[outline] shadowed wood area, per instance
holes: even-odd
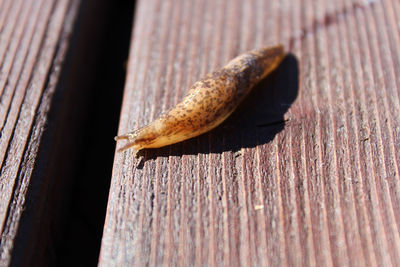
[[[36,166],[43,135],[48,126],[49,110],[54,101],[54,95],[69,44],[69,39],[76,17],[80,1],[72,0],[53,1],[45,0],[5,0],[0,2],[0,63],[0,158],[0,229],[1,233],[0,246],[0,266],[7,266],[11,264],[20,266],[29,262],[39,264],[46,261],[42,261],[43,251],[48,250],[49,236],[37,231],[40,224],[48,221],[42,217],[47,208],[46,201],[50,199],[47,190],[54,181],[42,179],[48,169],[43,166]],[[36,179],[31,178],[41,171],[41,176]],[[23,237],[18,238],[20,231],[24,232]],[[28,220],[23,223],[25,214]],[[35,252],[31,248],[36,245]],[[46,164],[52,162],[47,159]],[[31,258],[35,254],[35,261]],[[47,259],[52,257],[47,254]]]
[[[79,208],[74,212],[69,212],[71,199],[77,199],[84,202],[72,188],[78,177],[81,188],[91,179],[85,179],[85,171],[81,168],[78,175],[76,170],[87,146],[82,146],[82,136],[86,135],[84,122],[87,115],[88,98],[93,92],[91,85],[96,55],[99,51],[99,39],[106,27],[101,27],[107,18],[105,1],[91,0],[87,1],[75,0],[0,0],[0,233],[0,266],[61,266],[64,253],[84,265],[91,261],[97,262],[100,237],[97,244],[85,247],[85,257],[78,257],[74,249],[82,248],[84,244],[92,244],[90,237],[95,235],[96,222],[100,221],[100,234],[102,229],[104,209],[99,217],[97,211],[102,209],[102,201],[96,201],[96,207],[85,213],[96,219],[90,226],[73,228],[79,235],[79,243],[73,238],[77,233],[66,236],[68,225],[80,223],[86,218],[79,215]],[[104,179],[96,179],[96,186],[91,185],[90,200],[100,200],[97,193]],[[113,144],[110,135],[110,142],[103,143],[103,151],[107,151]],[[95,93],[100,97],[104,94],[102,86],[97,86]],[[74,241],[74,248],[66,252],[60,251]],[[113,106],[113,98],[109,97],[107,101],[108,107]],[[98,178],[93,171],[86,177]],[[101,118],[106,121],[112,115]],[[108,57],[101,53],[102,60]],[[118,93],[118,88],[114,88],[114,94]],[[97,158],[100,163],[105,159]],[[98,168],[104,172],[105,168]]]
[[[255,0],[247,1],[235,0],[205,1],[139,0],[137,3],[119,135],[146,124],[177,103],[193,83],[205,74],[222,66],[235,56],[248,50],[283,43],[289,54],[277,71],[261,82],[228,121],[211,132],[184,142],[163,148],[143,151],[144,161],[139,163],[131,151],[116,154],[99,262],[100,266],[164,265],[255,266],[320,266],[398,266],[400,262],[400,189],[398,164],[400,155],[399,92],[400,50],[400,3],[395,0],[319,0]]]

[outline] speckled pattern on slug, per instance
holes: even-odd
[[[131,147],[138,151],[144,148],[156,148],[176,143],[197,136],[214,128],[220,124],[231,114],[253,87],[256,84],[278,66],[285,54],[282,45],[270,48],[265,48],[248,52],[238,56],[232,60],[224,67],[207,75],[193,85],[181,102],[149,124],[128,134],[116,137],[116,140],[124,139],[128,139],[128,144],[119,150],[122,151]]]

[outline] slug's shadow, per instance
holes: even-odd
[[[249,148],[268,143],[284,128],[285,124],[284,115],[296,98],[298,94],[299,83],[298,76],[299,75],[298,62],[294,55],[288,54],[276,71],[272,73],[258,84],[240,105],[237,109],[225,122],[215,129],[210,132],[183,142],[162,148],[158,149],[149,149],[138,152],[138,156],[143,156],[144,158],[139,165],[138,168],[142,167],[145,161],[161,156],[165,157],[171,155],[175,156],[204,154],[213,153],[220,153],[224,151],[229,151],[236,152],[243,148]]]

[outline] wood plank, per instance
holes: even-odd
[[[144,164],[139,164],[130,151],[115,155],[108,207],[99,262],[99,266],[158,265],[253,265],[257,266],[276,265],[395,266],[400,264],[399,205],[400,108],[399,91],[400,51],[399,2],[392,0],[361,1],[263,0],[241,1],[171,1],[138,1],[132,39],[127,78],[120,120],[120,134],[144,125],[178,102],[192,83],[208,72],[222,65],[237,54],[255,48],[283,43],[291,54],[277,71],[259,85],[227,122],[213,131],[197,138],[164,148],[144,151]]]
[[[0,173],[0,266],[53,266],[57,264],[58,248],[63,237],[67,209],[70,199],[71,185],[75,182],[73,174],[77,162],[76,158],[79,141],[89,93],[88,85],[93,77],[90,73],[94,63],[93,58],[95,35],[103,29],[93,27],[93,22],[98,19],[104,6],[104,1],[55,0],[2,0],[0,4]]]
[[[17,1],[3,1],[3,5],[8,7],[1,13],[2,29],[0,44],[1,71],[0,86],[0,123],[1,127],[0,146],[0,160],[1,164],[0,183],[0,223],[1,227],[0,254],[0,265],[5,266],[10,264],[16,236],[20,225],[21,217],[26,205],[28,191],[32,182],[31,179],[42,135],[46,126],[47,118],[55,88],[68,43],[66,37],[69,33],[76,14],[78,1]]]

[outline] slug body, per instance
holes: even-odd
[[[141,128],[124,135],[115,137],[116,140],[127,139],[128,143],[118,151],[123,151],[132,147],[136,152],[145,148],[157,148],[176,143],[202,134],[214,128],[223,122],[236,108],[245,97],[258,82],[264,78],[280,64],[285,55],[283,46],[275,46],[277,47],[265,48],[251,51],[240,55],[232,60],[225,66],[221,69],[208,74],[193,85],[181,102],[149,124]]]

